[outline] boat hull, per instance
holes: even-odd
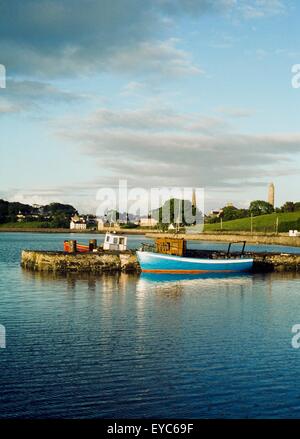
[[[157,273],[182,274],[217,273],[230,273],[251,271],[253,264],[253,259],[248,258],[226,259],[211,259],[191,258],[146,252],[138,251],[137,255],[141,268],[142,272]]]

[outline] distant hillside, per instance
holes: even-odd
[[[296,212],[286,213],[275,213],[253,217],[253,231],[260,232],[269,232],[271,233],[276,231],[276,219],[278,216],[279,225],[278,232],[287,232],[291,229],[295,229],[300,230],[300,211]],[[230,221],[223,222],[223,231],[251,231],[251,218],[247,217]],[[221,223],[215,223],[213,224],[205,224],[205,231],[221,231]]]

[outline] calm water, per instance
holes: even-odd
[[[0,323],[6,326],[7,348],[0,350],[0,417],[42,418],[46,417],[81,418],[110,417],[171,417],[220,418],[300,417],[300,351],[291,347],[291,327],[300,321],[300,278],[293,275],[250,275],[214,278],[163,278],[126,275],[95,277],[83,276],[52,277],[23,271],[19,266],[20,249],[25,248],[61,249],[64,235],[0,233]],[[131,247],[136,247],[143,238],[135,237],[129,239]]]

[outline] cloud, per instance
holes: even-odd
[[[143,3],[142,8],[139,0],[89,0],[84,3],[79,0],[45,0],[35,1],[11,0],[10,2],[1,4],[0,25],[0,45],[1,61],[12,74],[35,74],[49,77],[57,75],[79,75],[106,69],[108,60],[113,67],[115,57],[116,67],[126,64],[136,66],[136,61],[130,61],[128,52],[132,49],[135,53],[144,47],[151,54],[150,41],[155,40],[165,25],[159,0]],[[164,50],[163,46],[158,46],[156,50]],[[177,66],[179,70],[186,67]],[[165,50],[173,50],[167,47]],[[154,53],[152,51],[152,63]],[[183,54],[177,53],[179,57]]]
[[[123,88],[121,92],[121,95],[126,96],[134,95],[138,95],[145,90],[145,84],[142,83],[137,81],[130,81],[130,82],[126,84]]]
[[[280,0],[154,0],[141,4],[140,0],[88,0],[84,3],[80,0],[42,0],[38,2],[33,0],[11,0],[7,2],[1,2],[0,27],[0,47],[1,61],[7,68],[11,75],[34,75],[47,78],[54,77],[87,75],[93,72],[101,72],[110,69],[144,72],[149,68],[152,74],[158,66],[158,73],[170,74],[173,76],[199,73],[199,67],[192,64],[188,54],[177,48],[173,40],[163,36],[171,33],[170,22],[175,22],[183,16],[187,16],[191,19],[206,14],[230,14],[235,13],[245,18],[259,18],[283,13],[285,9]],[[138,56],[142,56],[140,64]]]
[[[59,104],[70,104],[87,98],[87,96],[78,94],[65,90],[59,88],[48,82],[44,82],[32,80],[16,80],[9,78],[7,81],[7,85],[5,89],[1,90],[0,112],[11,112],[27,111],[33,108],[39,108],[44,104],[57,106]]]
[[[170,39],[165,41],[145,42],[140,43],[129,50],[122,50],[109,60],[106,68],[110,68],[114,71],[129,73],[133,71],[137,74],[143,74],[148,73],[157,75],[158,73],[169,78],[172,77],[179,77],[189,75],[194,75],[204,73],[198,66],[194,65],[189,54],[187,52],[176,47],[177,39]]]
[[[232,118],[244,118],[251,117],[255,112],[253,109],[232,107],[220,107],[216,110],[224,115]]]
[[[202,15],[208,13],[222,13],[226,12],[236,5],[236,0],[172,0],[159,0],[158,3],[161,7],[162,10],[171,15],[176,15],[187,14],[193,16],[198,15]]]
[[[80,146],[81,154],[93,158],[99,165],[99,172],[105,169],[105,175],[109,175],[111,184],[119,178],[127,178],[132,185],[164,186],[169,185],[215,187],[245,186],[245,181],[254,178],[259,182],[265,181],[266,175],[271,172],[276,175],[300,173],[293,165],[294,158],[300,154],[300,134],[263,134],[233,133],[225,122],[218,119],[204,117],[193,113],[180,114],[166,109],[141,109],[133,111],[125,110],[118,111],[102,109],[92,115],[89,119],[82,122],[76,121],[71,125],[78,128],[69,130],[66,126],[60,130],[59,135]],[[195,130],[195,121],[200,121]]]
[[[256,0],[248,1],[250,0],[245,0],[240,2],[238,9],[242,16],[247,19],[256,19],[270,17],[286,13],[286,7],[284,3],[280,0]]]
[[[14,113],[18,113],[20,110],[21,112],[21,107],[16,104],[14,104],[4,99],[2,100],[1,98],[0,103],[0,115]]]
[[[181,132],[191,131],[189,132],[213,133],[226,126],[225,122],[219,118],[204,116],[199,114],[187,113],[178,113],[165,106],[159,108],[155,107],[146,108],[148,107],[133,110],[125,109],[121,111],[105,108],[101,108],[96,111],[86,120],[86,124],[93,130],[101,129],[118,131],[124,129],[133,131],[137,133],[142,132],[168,132],[172,131]]]

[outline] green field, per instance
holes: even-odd
[[[276,232],[276,222],[278,217],[278,232],[287,232],[291,229],[295,229],[300,230],[300,211],[295,212],[287,213],[276,213],[254,217],[253,218],[253,232],[263,232],[272,233]],[[222,231],[244,231],[251,232],[251,217],[239,219],[225,222],[223,220],[223,224]],[[221,226],[220,222],[213,224],[205,224],[205,231],[221,231]]]
[[[25,229],[32,228],[38,228],[45,227],[45,224],[47,223],[40,221],[34,221],[30,222],[13,222],[0,224],[0,228],[27,228]]]

